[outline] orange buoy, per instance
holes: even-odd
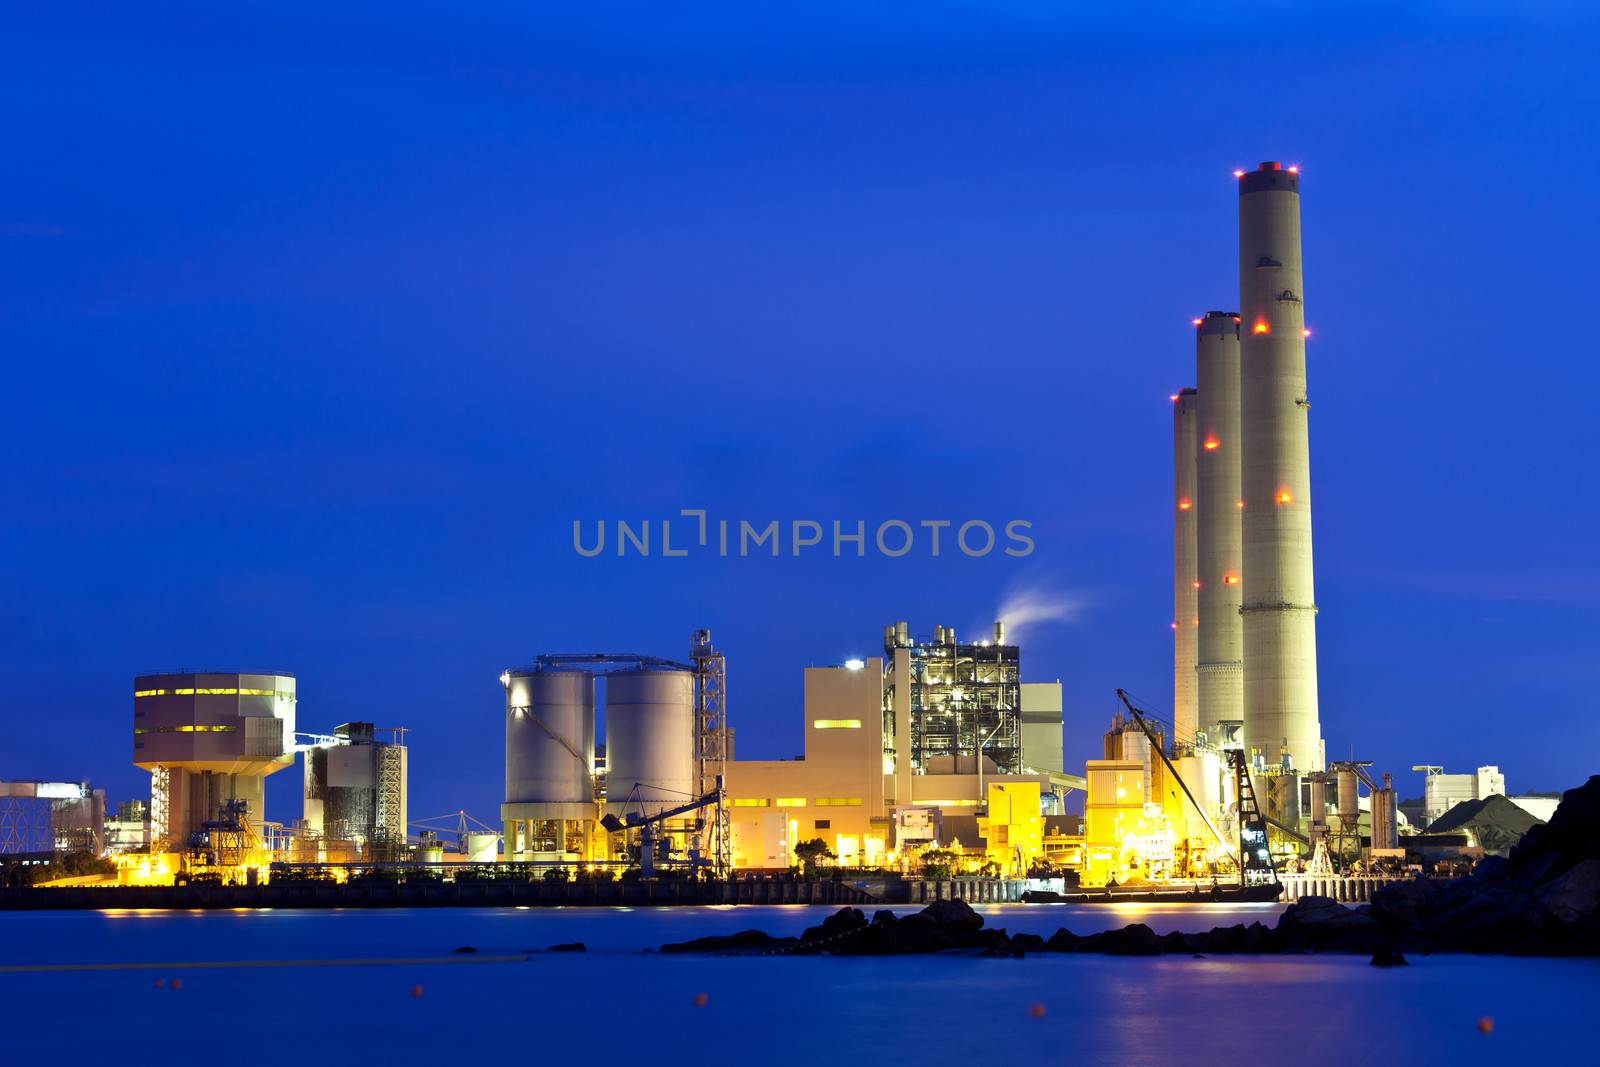
[[[1034,1018],[1043,1018],[1046,1014],[1046,1006],[1042,1003],[1035,1003],[1030,1006],[1029,1011],[1030,1016]]]
[[[417,984],[412,987],[411,994],[413,998],[418,998],[422,997],[424,990],[422,984]]]
[[[171,988],[175,990],[182,988],[182,982],[181,978],[173,978],[171,981]]]
[[[1494,1027],[1493,1017],[1485,1016],[1479,1019],[1477,1023],[1477,1028],[1481,1034],[1492,1034]]]
[[[158,989],[164,988],[166,984],[166,980],[161,978],[154,979],[154,987]]]
[[[700,1007],[706,1006],[708,1002],[708,995],[704,992],[695,994],[694,1001],[695,1006]]]

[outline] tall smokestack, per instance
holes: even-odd
[[[1242,495],[1243,596],[1244,738],[1247,755],[1259,754],[1272,766],[1287,754],[1296,770],[1320,770],[1324,767],[1317,692],[1309,466],[1299,188],[1297,171],[1269,162],[1239,176],[1240,232]]]
[[[1192,738],[1197,726],[1196,683],[1196,647],[1198,579],[1196,564],[1196,413],[1199,405],[1195,388],[1186,388],[1174,396],[1174,478],[1175,482],[1174,535],[1175,560],[1174,573],[1174,635],[1175,639],[1173,712],[1177,738],[1184,740]]]
[[[1197,702],[1199,726],[1213,746],[1225,739],[1220,724],[1243,721],[1242,624],[1240,612],[1242,584],[1240,384],[1239,316],[1233,312],[1210,311],[1196,325],[1196,367],[1199,403],[1196,419],[1196,477],[1198,610],[1197,657]]]

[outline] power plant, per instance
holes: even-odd
[[[727,875],[735,870],[782,878],[823,858],[855,871],[985,873],[994,878],[1054,877],[1086,889],[1183,886],[1188,893],[1236,876],[1241,899],[1275,899],[1281,875],[1325,880],[1347,870],[1394,872],[1409,855],[1401,829],[1505,792],[1496,768],[1453,777],[1428,764],[1424,802],[1411,820],[1400,809],[1389,775],[1372,775],[1363,760],[1326,761],[1318,703],[1299,170],[1271,162],[1238,172],[1239,311],[1212,310],[1193,320],[1195,385],[1173,393],[1173,691],[1171,724],[1159,725],[1119,688],[1117,717],[1081,776],[1066,772],[1061,681],[1024,680],[1021,648],[1003,620],[964,641],[946,624],[915,636],[906,620],[882,627],[882,653],[804,669],[801,755],[786,759],[736,759],[726,708],[727,663],[705,629],[694,632],[683,660],[630,653],[547,653],[503,673],[504,781],[499,832],[460,813],[410,820],[406,730],[351,720],[324,734],[296,734],[297,679],[289,673],[188,672],[139,675],[134,681],[133,762],[152,773],[149,809],[130,807],[117,832],[143,848],[117,857],[125,881],[390,878],[541,879]],[[0,852],[38,858],[67,840],[105,851],[104,799],[82,787],[0,782]],[[264,820],[265,778],[305,755],[302,817],[288,826]],[[446,857],[439,822],[454,822],[461,848]],[[1072,792],[1085,793],[1082,819],[1067,811]]]

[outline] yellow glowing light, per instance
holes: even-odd
[[[781,807],[804,807],[808,806],[808,802],[806,798],[802,797],[778,797],[775,801],[776,806]]]
[[[1192,502],[1187,498],[1181,498],[1178,503],[1178,507],[1180,511],[1188,511],[1192,506]]]
[[[1193,326],[1198,326],[1202,324],[1203,320],[1202,318],[1196,318],[1192,319]]]
[[[1312,335],[1312,331],[1308,328],[1304,328],[1302,331],[1303,338],[1308,338]]]
[[[1193,583],[1193,587],[1196,589],[1200,589],[1202,585],[1201,581],[1195,580]]]
[[[765,798],[735,798],[731,800],[732,807],[769,807],[769,801]]]
[[[1240,579],[1237,575],[1228,574],[1224,576],[1223,581],[1225,585],[1233,585],[1238,584]]]
[[[861,729],[862,721],[858,719],[816,719],[812,724],[814,729],[821,730],[844,729]]]
[[[1241,499],[1236,502],[1236,507],[1239,509],[1243,509],[1245,506],[1245,501]]]
[[[1241,170],[1235,170],[1232,175],[1237,179],[1241,178],[1245,175],[1245,171]]]
[[[1293,499],[1291,493],[1286,490],[1280,490],[1276,496],[1276,502],[1280,505],[1286,505],[1292,503]]]

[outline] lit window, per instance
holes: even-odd
[[[820,730],[843,729],[861,729],[862,721],[858,719],[816,719],[812,724],[814,729]]]
[[[732,807],[769,807],[769,800],[765,798],[735,798],[731,800]]]
[[[167,695],[169,691],[164,689],[153,689],[149,690],[136,691],[133,695],[137,698],[143,698]]]
[[[857,797],[830,797],[826,798],[817,798],[814,806],[848,806],[852,807],[861,806],[861,798]]]
[[[808,806],[807,799],[802,797],[777,797],[775,801],[776,806],[785,808],[794,807],[804,807]]]

